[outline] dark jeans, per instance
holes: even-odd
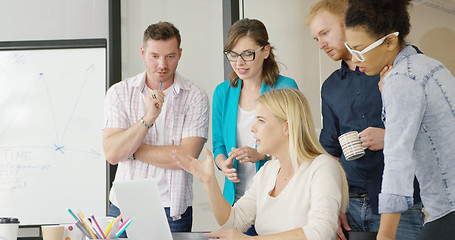
[[[434,221],[425,224],[423,228],[418,237],[418,240],[445,240],[454,239],[455,237],[455,212],[452,212],[447,215]]]
[[[170,207],[164,208],[170,228],[171,232],[191,232],[192,224],[192,208],[193,207],[189,206],[186,211],[182,214],[181,219],[174,221],[173,220],[170,216]],[[107,216],[114,217],[120,216],[120,212],[119,208],[112,204],[111,205]],[[126,232],[125,232],[121,234],[120,238],[126,238]]]
[[[380,223],[380,215],[376,215],[372,212],[370,200],[365,198],[350,198],[347,213],[347,218],[349,226],[351,227],[353,231],[366,232],[378,232]],[[395,240],[415,240],[422,228],[424,220],[424,214],[422,211],[422,202],[414,205],[408,210],[402,213],[400,219]]]

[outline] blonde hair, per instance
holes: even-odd
[[[307,100],[305,97],[299,90],[291,88],[285,89],[277,89],[269,91],[265,93],[256,100],[256,101],[284,122],[287,122],[289,131],[289,152],[292,165],[295,171],[296,171],[300,162],[307,161],[311,161],[322,154],[327,154],[319,142],[315,130],[309,105]],[[344,213],[347,207],[348,199],[348,186],[345,173],[338,161],[337,162],[340,170],[342,189],[342,204],[341,209]]]
[[[348,0],[321,0],[314,5],[310,11],[305,21],[305,24],[309,25],[315,17],[320,11],[325,10],[329,12],[334,15],[338,16],[342,22],[343,23],[344,23],[347,9],[348,9],[349,5]]]

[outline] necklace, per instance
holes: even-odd
[[[284,176],[281,177],[283,182],[287,182],[288,179]],[[281,167],[278,173],[278,174],[283,175],[282,171],[281,173]]]

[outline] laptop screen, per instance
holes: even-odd
[[[151,239],[172,240],[171,232],[169,227],[164,209],[160,197],[156,181],[152,178],[146,179],[123,181],[115,181],[113,186],[117,197],[119,208],[122,214],[123,219],[135,217],[135,219],[127,229],[128,239],[135,240]]]

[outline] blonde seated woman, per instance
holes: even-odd
[[[345,174],[338,162],[324,151],[319,143],[314,130],[312,119],[307,100],[299,90],[289,88],[269,91],[258,98],[255,113],[256,118],[251,130],[257,140],[257,152],[264,154],[269,154],[274,157],[265,164],[255,176],[249,190],[232,206],[225,200],[215,177],[213,155],[209,150],[205,150],[208,157],[204,162],[178,152],[174,152],[174,157],[180,166],[202,182],[207,192],[213,212],[218,224],[223,227],[204,236],[223,239],[336,239],[336,231],[338,227],[338,215],[340,211],[345,212],[348,198],[348,192]],[[254,224],[259,236],[247,236],[242,233]]]

